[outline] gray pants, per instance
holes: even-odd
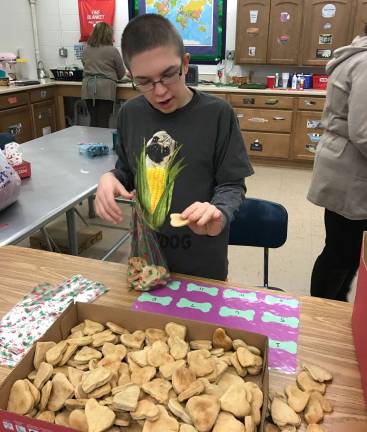
[[[88,109],[91,119],[90,126],[108,128],[109,126],[109,120],[111,115],[113,111],[114,102],[109,100],[95,99],[95,103],[93,107],[93,99],[87,99],[86,101]]]

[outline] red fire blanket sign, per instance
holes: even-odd
[[[95,25],[100,22],[105,22],[111,25],[113,25],[115,10],[115,0],[78,0],[79,11],[80,27],[81,34],[80,38],[80,42],[86,41],[89,37],[92,32]]]

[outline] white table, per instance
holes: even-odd
[[[95,193],[100,175],[114,168],[117,155],[111,151],[109,155],[91,158],[79,154],[79,143],[100,143],[107,144],[112,149],[112,129],[78,126],[74,126],[28,142],[21,145],[24,159],[31,163],[32,174],[31,178],[22,180],[21,193],[18,201],[0,213],[0,246],[18,243],[62,214],[66,212],[70,250],[73,255],[78,255],[78,246],[74,206]]]

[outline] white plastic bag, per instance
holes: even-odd
[[[1,150],[0,152],[0,211],[7,207],[17,200],[20,193],[21,181],[18,175],[15,171],[9,164]]]

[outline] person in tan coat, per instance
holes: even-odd
[[[84,52],[82,61],[84,68],[82,91],[82,99],[86,100],[91,119],[90,126],[103,127],[108,127],[110,115],[112,114],[114,105],[116,98],[116,86],[117,80],[121,79],[125,74],[125,68],[120,54],[116,47],[113,46],[113,31],[111,25],[101,22],[95,26],[93,31],[87,42],[87,46]]]
[[[343,301],[347,301],[351,283],[358,269],[364,230],[367,230],[367,25],[366,36],[355,38],[351,45],[337,49],[332,60],[327,64],[326,71],[330,74],[322,122],[325,129],[317,149],[312,180],[308,195],[309,201],[326,209],[324,218],[326,232],[325,247],[315,262],[311,279],[311,295]]]

